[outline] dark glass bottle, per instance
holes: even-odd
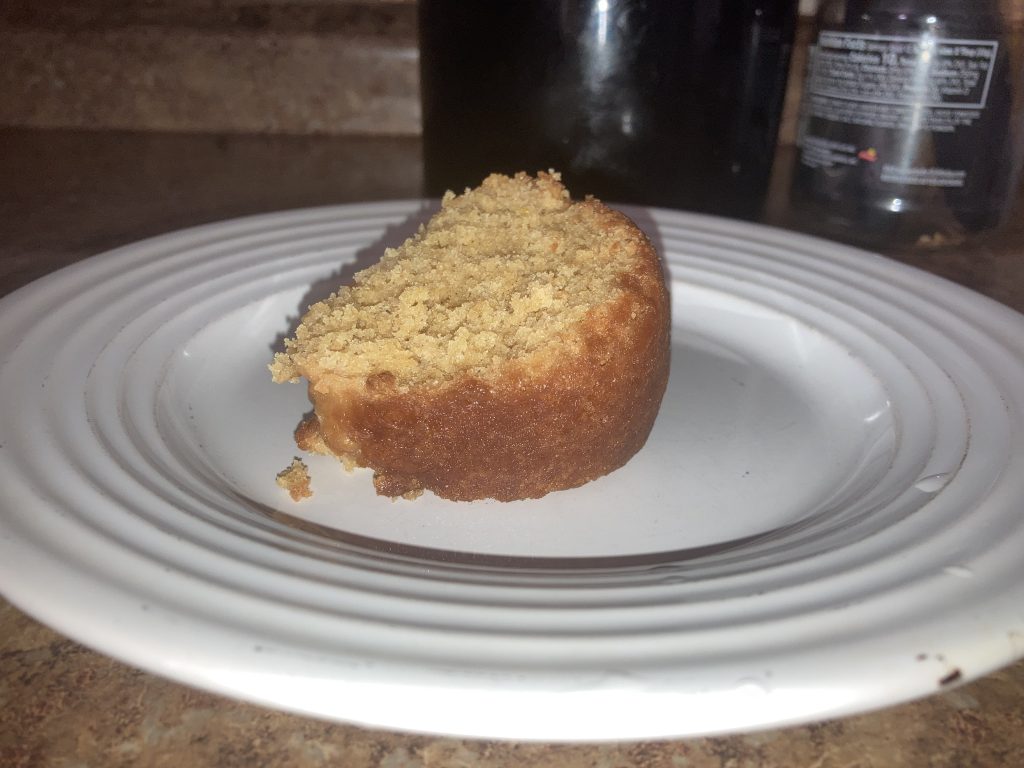
[[[773,158],[794,28],[797,0],[521,0],[496,4],[460,0],[420,0],[421,81],[426,192],[431,196],[477,184],[489,173],[558,169],[575,194],[593,194],[606,200],[676,207],[753,218],[760,214]]]
[[[802,106],[799,159],[795,169],[791,203],[797,226],[854,243],[878,246],[913,242],[922,237],[956,236],[998,225],[1010,209],[1020,164],[1020,104],[1014,105],[1013,88],[1021,73],[1013,72],[1009,29],[1004,25],[997,0],[825,0],[820,12],[817,42],[812,50]]]

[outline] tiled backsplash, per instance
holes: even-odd
[[[0,0],[0,125],[13,126],[207,132],[415,136],[420,132],[415,0],[48,0]],[[806,16],[797,36],[790,86],[780,136],[784,145],[794,138],[801,77],[811,32]],[[1017,23],[1024,15],[1024,0],[1005,0],[1008,15]],[[812,11],[816,0],[801,0],[801,11]]]
[[[4,0],[0,5],[0,125],[208,132],[245,132],[412,135],[419,133],[418,68],[415,0],[109,0]]]

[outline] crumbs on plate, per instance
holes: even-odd
[[[310,476],[306,465],[300,458],[294,458],[288,467],[277,474],[276,479],[277,484],[289,493],[294,502],[298,502],[313,495],[310,485]]]

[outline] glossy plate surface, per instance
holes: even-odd
[[[398,202],[286,212],[195,228],[122,248],[51,275],[0,301],[0,588],[10,601],[64,633],[117,658],[183,682],[292,711],[376,726],[474,736],[553,740],[643,738],[715,733],[816,720],[900,702],[983,674],[1024,655],[1024,317],[962,288],[870,254],[772,229],[675,212],[630,209],[664,255],[672,282],[673,352],[669,390],[648,444],[626,467],[589,485],[528,502],[391,501],[374,496],[368,471],[346,474],[331,459],[309,458],[315,497],[295,505],[273,477],[297,454],[290,435],[308,406],[303,385],[272,385],[266,363],[305,307],[397,243],[431,212],[422,202]]]

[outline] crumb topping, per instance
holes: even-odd
[[[618,276],[627,272],[640,244],[637,235],[622,235],[593,202],[572,203],[557,174],[539,174],[535,179],[521,173],[512,178],[493,174],[479,187],[458,196],[447,193],[439,213],[400,248],[387,250],[380,262],[358,273],[350,284],[311,308],[270,367],[275,381],[289,381],[304,376],[313,381],[326,373],[366,383],[383,382],[400,388],[444,382],[466,373],[484,378],[497,374],[504,362],[518,361],[542,368],[570,353],[577,340],[572,333],[589,310],[606,302],[619,291]]]

